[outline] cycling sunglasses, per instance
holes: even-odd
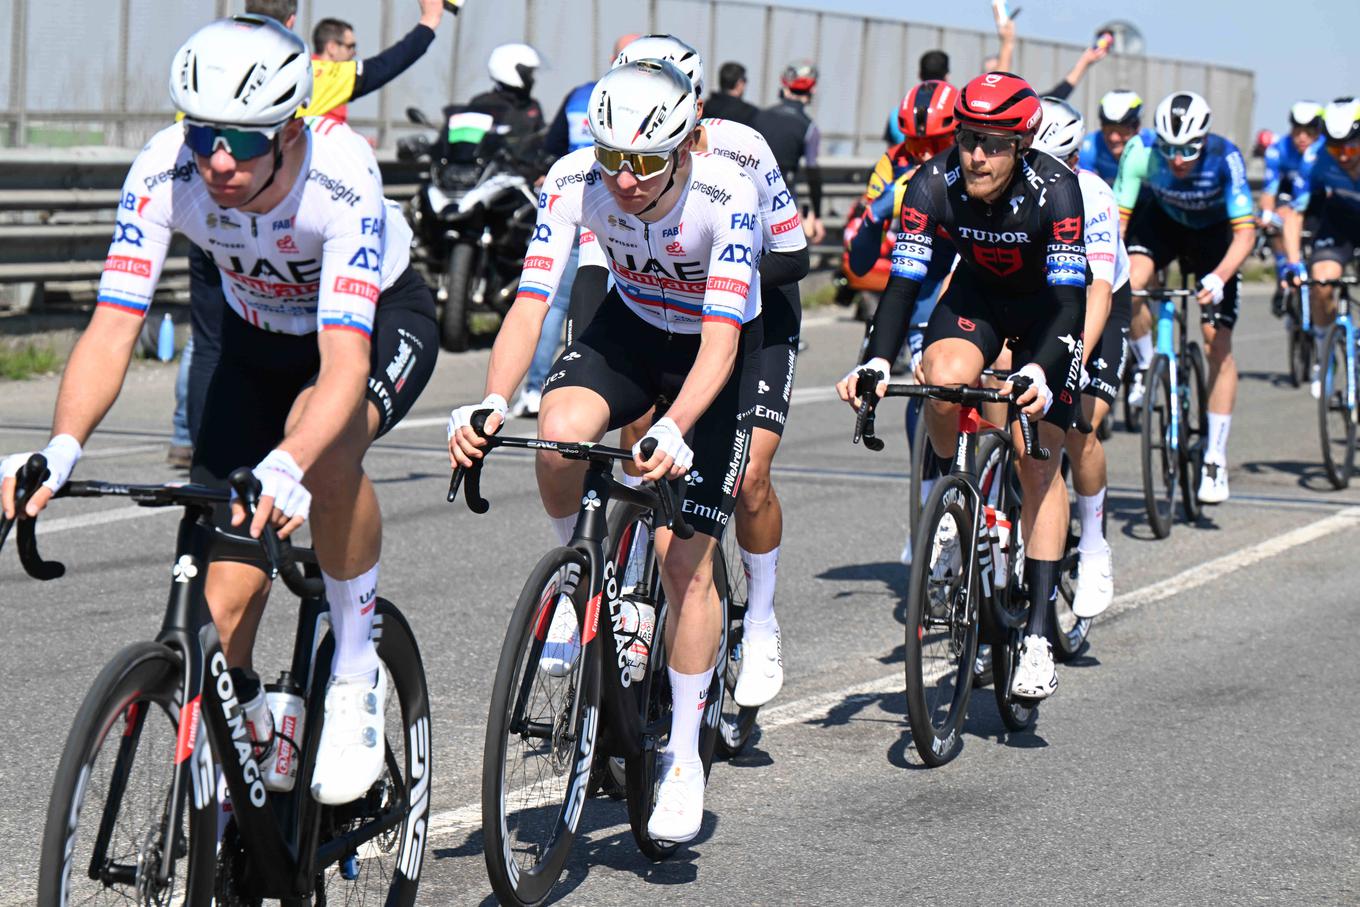
[[[979,147],[983,149],[985,156],[994,157],[1011,153],[1018,149],[1021,140],[1013,136],[984,133],[962,128],[956,132],[957,144],[964,153],[971,154]]]
[[[1159,138],[1156,143],[1157,150],[1168,161],[1178,158],[1187,162],[1197,160],[1204,147],[1204,140],[1195,140],[1179,145],[1174,145]]]
[[[645,181],[658,175],[665,170],[671,159],[671,154],[650,154],[620,151],[596,144],[594,148],[596,159],[604,171],[612,176],[617,176],[626,165],[635,178],[641,181]]]
[[[1353,140],[1346,143],[1336,143],[1329,140],[1325,145],[1328,153],[1341,162],[1349,163],[1360,157],[1360,142]]]
[[[210,158],[218,148],[224,148],[236,161],[244,161],[261,157],[272,150],[279,127],[263,130],[255,130],[199,124],[186,121],[184,125],[185,141],[196,155]]]
[[[905,142],[905,149],[910,156],[919,160],[937,155],[948,149],[954,142],[954,135],[947,135],[934,137],[906,137]]]

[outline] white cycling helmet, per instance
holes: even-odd
[[[1211,111],[1207,102],[1202,96],[1192,91],[1177,91],[1166,97],[1157,107],[1154,118],[1156,133],[1167,145],[1178,146],[1205,138],[1210,130]]]
[[[1297,102],[1291,106],[1289,116],[1291,127],[1321,127],[1324,111],[1323,107],[1319,102],[1305,100]]]
[[[535,49],[527,44],[512,43],[498,46],[493,49],[488,59],[488,72],[492,80],[513,89],[529,90],[532,86],[535,72],[542,64],[541,58]]]
[[[668,153],[676,149],[694,130],[697,120],[697,102],[691,82],[675,64],[664,60],[644,59],[614,67],[596,83],[589,100],[588,126],[595,143],[619,151],[652,154]]]
[[[1326,140],[1341,143],[1348,142],[1360,136],[1360,100],[1349,97],[1335,99],[1327,105],[1323,115],[1323,128]]]
[[[172,104],[191,121],[249,127],[272,127],[289,120],[310,100],[312,89],[312,64],[304,41],[270,17],[243,15],[216,21],[195,32],[177,51],[172,66],[169,83]]]
[[[1140,123],[1144,100],[1135,92],[1127,89],[1117,89],[1106,93],[1101,99],[1099,113],[1101,124],[1106,126],[1117,124],[1136,127]]]
[[[1085,133],[1084,122],[1081,114],[1071,105],[1065,101],[1054,97],[1042,97],[1041,102],[1042,124],[1035,136],[1032,147],[1045,152],[1066,163],[1071,156],[1077,153]]]
[[[615,59],[612,67],[642,59],[660,59],[674,63],[691,81],[696,97],[702,99],[703,93],[703,65],[700,53],[693,47],[672,35],[647,35],[638,38],[628,44]]]

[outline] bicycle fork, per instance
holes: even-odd
[[[1173,402],[1169,416],[1169,437],[1166,441],[1173,452],[1179,452],[1182,402],[1177,365],[1178,365],[1175,347],[1176,308],[1172,300],[1164,299],[1160,306],[1158,319],[1156,351],[1166,357],[1169,367],[1168,374],[1170,397]],[[1148,405],[1156,405],[1154,400]]]

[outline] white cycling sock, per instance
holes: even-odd
[[[1205,458],[1206,462],[1222,465],[1226,465],[1226,452],[1232,415],[1208,412],[1208,447]]]
[[[335,652],[331,670],[332,677],[373,676],[379,667],[379,660],[372,634],[376,603],[376,588],[380,566],[376,562],[371,568],[355,578],[344,580],[337,579],[322,571],[326,595],[330,607],[331,625],[335,643]]]
[[[1144,336],[1131,339],[1131,345],[1137,367],[1141,370],[1146,368],[1153,355],[1153,340],[1150,332]]]
[[[774,598],[779,550],[779,545],[767,553],[756,554],[740,548],[740,557],[748,579],[748,595],[746,621],[763,625],[769,623],[774,616]]]
[[[1106,546],[1103,530],[1102,521],[1106,489],[1102,488],[1096,495],[1077,495],[1079,504],[1082,530],[1078,548],[1080,552],[1087,553],[1102,552]]]
[[[571,540],[579,514],[573,514],[562,518],[549,517],[553,531],[560,545],[566,546]]]
[[[698,749],[698,740],[702,717],[707,704],[707,697],[713,674],[713,667],[698,674],[682,674],[668,667],[668,672],[672,693],[673,711],[669,741],[666,748],[674,763],[687,766],[701,765]]]

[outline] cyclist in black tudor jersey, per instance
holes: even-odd
[[[926,333],[922,374],[927,384],[973,384],[1008,343],[1020,375],[1034,381],[1018,402],[1027,415],[1044,418],[1038,427],[1041,446],[1058,450],[1072,421],[1080,371],[1087,280],[1082,196],[1076,176],[1058,161],[1029,147],[1042,116],[1039,97],[1025,81],[1009,73],[990,72],[969,82],[957,99],[958,145],[927,163],[910,183],[901,214],[894,270],[874,318],[866,361],[836,385],[841,398],[857,406],[853,386],[860,368],[874,370],[886,383],[890,362],[906,336],[909,315],[927,270],[937,237],[950,240],[961,260],[951,285],[933,311]],[[1045,628],[1049,602],[1056,592],[1069,504],[1056,459],[1042,461],[1020,457],[1026,551],[1025,578],[1032,600],[1020,665],[1011,684],[1014,695],[1032,698],[1048,697],[1058,684]],[[933,400],[925,411],[933,451],[947,461],[955,448],[958,407]]]

